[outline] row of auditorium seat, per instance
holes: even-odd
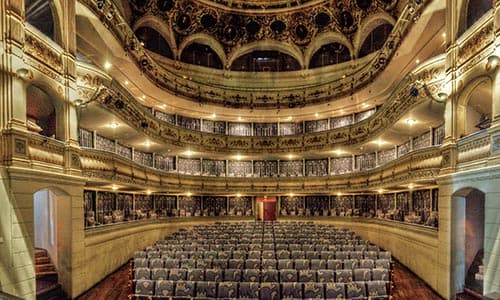
[[[367,268],[331,270],[330,269],[306,270],[284,269],[280,270],[272,269],[261,270],[257,269],[201,269],[197,268],[193,269],[185,269],[147,268],[142,267],[134,269],[133,279],[169,280],[208,281],[220,282],[225,281],[268,282],[344,282],[377,280],[390,281],[390,270],[378,268],[372,269]]]
[[[145,258],[181,259],[266,259],[390,259],[391,255],[390,252],[383,251],[379,252],[371,251],[324,251],[280,250],[276,251],[272,250],[256,251],[242,251],[238,250],[232,251],[205,251],[202,250],[198,251],[136,251],[134,254],[134,259]]]
[[[358,281],[346,283],[309,283],[293,282],[281,283],[233,282],[183,281],[161,280],[157,281],[149,280],[135,280],[134,287],[138,293],[133,298],[138,299],[142,298],[151,299],[236,299],[234,298],[273,300],[278,299],[366,299],[376,300],[389,299],[389,283],[384,281]]]
[[[310,269],[316,270],[319,269],[330,269],[334,270],[341,269],[370,268],[368,269],[381,268],[390,269],[390,259],[360,259],[344,259],[346,260],[334,259],[329,260],[323,259],[260,259],[186,259],[139,258],[133,260],[133,268],[143,267],[154,268],[175,268],[186,269],[199,268],[230,269],[293,269],[301,270]]]

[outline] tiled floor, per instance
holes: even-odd
[[[416,299],[429,300],[439,300],[443,299],[433,291],[419,278],[412,273],[405,267],[399,263],[397,261],[394,266],[394,281],[393,300],[412,300]],[[116,300],[121,299],[126,300],[129,292],[128,283],[128,264],[127,264],[106,278],[101,282],[81,296],[76,299],[81,300],[87,299],[92,300]]]

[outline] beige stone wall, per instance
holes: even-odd
[[[454,194],[463,189],[472,188],[479,190],[485,194],[484,245],[484,266],[485,270],[484,291],[484,295],[500,292],[500,191],[500,168],[494,166],[472,171],[458,173],[442,178],[440,183],[439,212],[440,219],[439,238],[439,267],[444,270],[450,270],[448,278],[444,277],[440,277],[438,290],[448,291],[444,295],[451,298],[458,292],[460,292],[455,288],[461,284],[454,282],[456,269],[460,266],[455,266],[455,253],[462,251],[464,249],[455,249],[454,242],[456,238],[454,230],[457,221],[453,214],[456,204],[454,201]]]

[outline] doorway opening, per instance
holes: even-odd
[[[274,197],[265,197],[263,198],[258,198],[256,199],[257,205],[257,220],[268,221],[276,221],[276,198]]]
[[[455,292],[458,293],[468,289],[483,295],[483,282],[484,278],[483,267],[484,246],[485,232],[484,228],[485,208],[485,194],[479,190],[474,188],[465,188],[454,193],[452,198],[454,211],[453,213],[454,219],[452,223],[452,239],[453,247],[452,256],[454,260],[452,276],[454,282]]]

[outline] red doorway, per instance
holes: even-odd
[[[262,212],[261,219],[264,221],[276,221],[276,198],[272,197],[272,198],[263,197],[265,198],[258,198],[256,199],[258,206],[262,205]]]

